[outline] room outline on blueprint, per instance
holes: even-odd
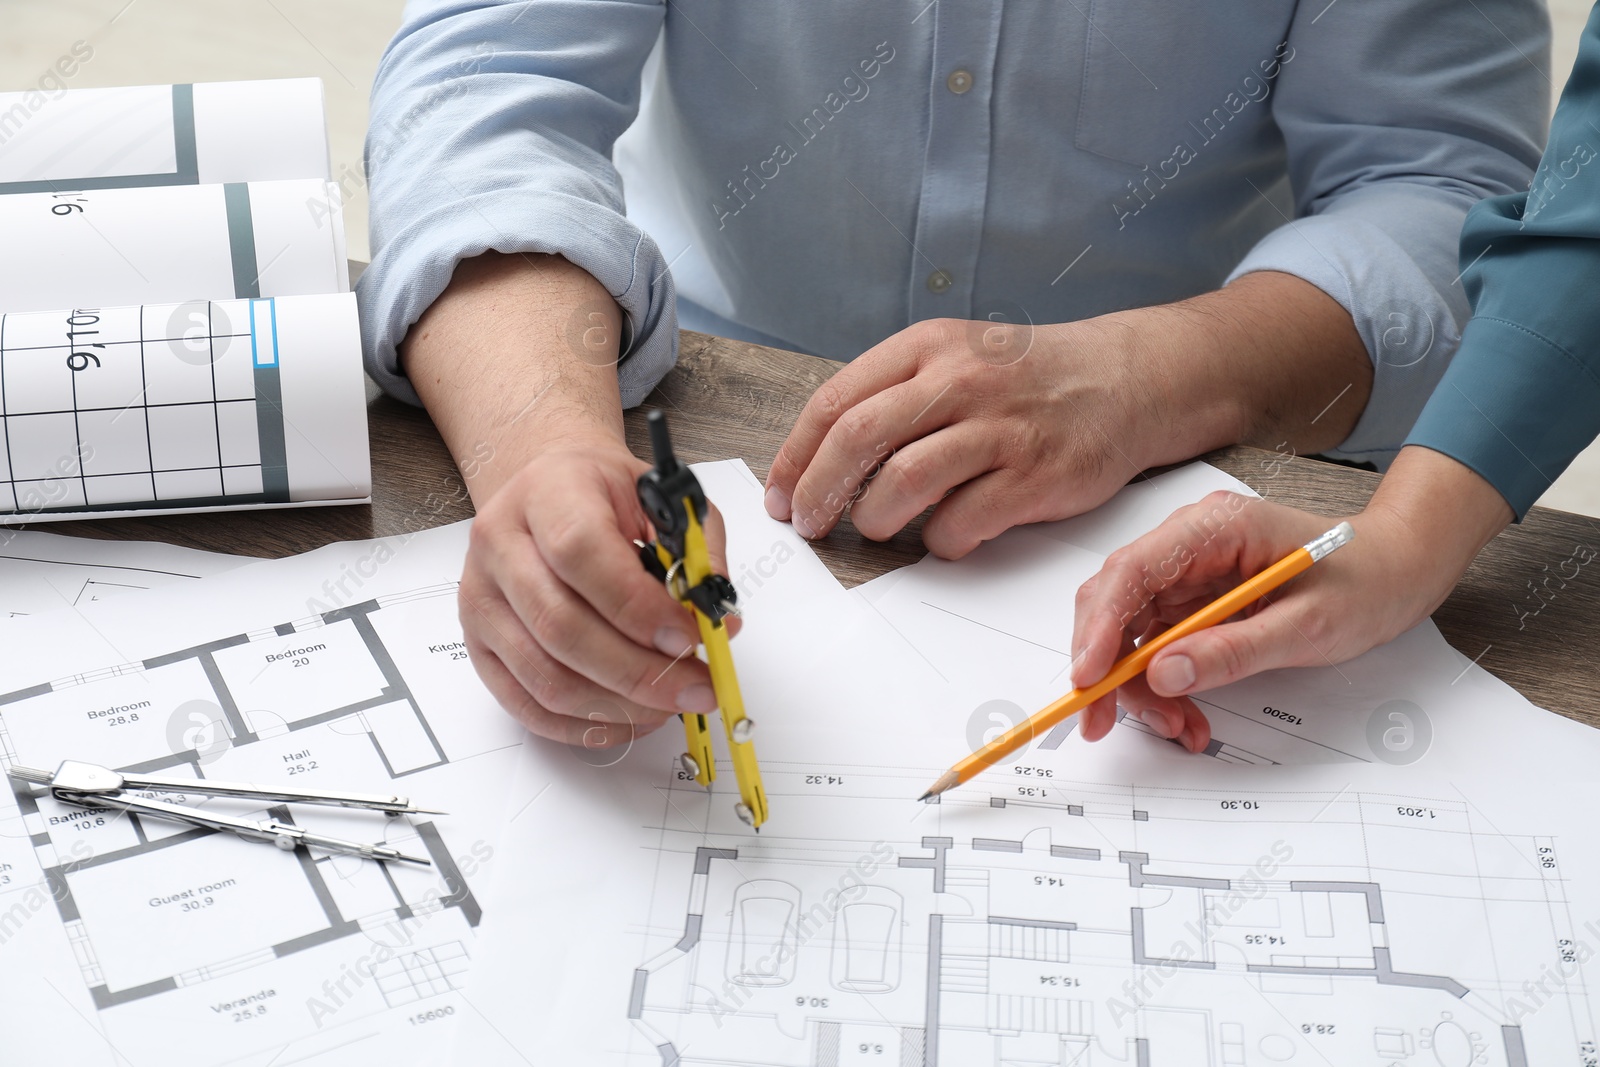
[[[692,784],[672,779],[653,838],[657,890],[633,975],[618,975],[618,1003],[636,1028],[627,1062],[675,1067],[835,1067],[858,1064],[983,1067],[1241,1067],[1289,1063],[1528,1067],[1533,1063],[1595,1063],[1595,1025],[1581,981],[1549,981],[1582,938],[1559,871],[1560,840],[1501,834],[1462,797],[1431,799],[1358,791],[1261,792],[1092,785],[1060,780],[1046,768],[1017,767],[908,814],[905,798],[925,777],[880,768],[767,765],[767,787],[786,819],[756,840],[736,831]],[[855,840],[828,840],[805,829],[829,824],[859,827]],[[1571,1059],[1551,1060],[1550,1048],[1576,1049]]]
[[[182,1026],[206,1048],[203,1027],[225,1028],[235,1052],[255,1034],[237,1028],[272,1016],[275,1043],[391,1009],[421,1011],[462,987],[481,908],[470,881],[493,847],[454,836],[433,816],[386,817],[279,804],[250,813],[248,804],[196,795],[180,799],[387,844],[430,859],[432,867],[417,869],[299,850],[288,852],[211,830],[120,813],[88,812],[57,802],[41,789],[11,782],[15,813],[0,811],[0,831],[14,839],[25,834],[86,993],[108,1035],[159,1033],[162,1025]],[[365,600],[275,625],[0,694],[0,763],[51,767],[64,757],[162,775],[412,794],[423,807],[446,775],[470,775],[473,760],[499,748],[500,732],[438,721],[472,673],[454,618],[454,582]],[[8,940],[15,920],[0,896],[0,923]]]

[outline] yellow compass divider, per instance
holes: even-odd
[[[752,739],[753,721],[746,716],[724,619],[713,620],[692,603],[687,592],[712,574],[709,550],[692,502],[686,497],[683,502],[688,521],[681,577],[669,583],[669,591],[695,615],[726,734],[741,798],[740,817],[758,829],[768,817],[767,800]],[[695,782],[708,787],[715,778],[714,754],[705,714],[686,714],[682,716],[686,733],[687,755],[694,764]],[[677,561],[658,543],[655,547],[658,558],[670,572]]]

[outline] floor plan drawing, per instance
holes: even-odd
[[[742,836],[711,807],[703,823],[696,789],[672,782],[657,845],[657,884],[678,889],[657,894],[638,968],[618,978],[643,1050],[627,1061],[686,1067],[734,1062],[771,1067],[855,1065],[1025,1067],[1238,1067],[1292,1063],[1526,1067],[1530,1064],[1580,1063],[1595,1050],[1595,1019],[1580,981],[1548,982],[1592,934],[1577,927],[1560,872],[1561,841],[1501,835],[1465,802],[1359,792],[1234,794],[1084,785],[1019,773],[1001,786],[947,794],[907,824],[908,778],[867,769],[767,768],[769,793],[818,820],[832,807],[850,804],[864,836],[850,842]]]
[[[420,807],[481,814],[464,825],[442,815],[385,816],[371,812],[168,794],[163,799],[300,825],[349,839],[381,842],[431,862],[420,868],[305,850],[287,852],[220,832],[126,813],[87,811],[59,802],[42,788],[9,781],[0,817],[0,949],[49,956],[53,987],[117,1054],[115,1064],[190,1050],[171,1062],[210,1063],[209,1057],[292,1045],[305,1055],[359,1041],[419,1042],[396,1028],[454,1014],[482,914],[481,890],[504,779],[521,730],[491,704],[468,716],[459,711],[474,679],[456,617],[454,582],[441,582],[311,611],[194,644],[0,693],[0,763],[52,768],[63,758],[167,776],[408,795]]]
[[[1092,551],[1059,552],[1036,539],[1010,549],[995,539],[960,561],[968,576],[903,574],[864,595],[827,593],[790,561],[750,600],[734,650],[772,814],[756,835],[733,815],[733,777],[726,763],[708,791],[680,768],[681,731],[656,730],[601,767],[532,744],[521,750],[506,809],[541,813],[510,821],[474,967],[471,1014],[457,1029],[453,1061],[491,1067],[549,1063],[641,1067],[1494,1067],[1583,1067],[1596,1056],[1593,984],[1600,980],[1600,839],[1591,736],[1553,728],[1514,695],[1479,686],[1434,632],[1389,649],[1407,664],[1346,665],[1346,678],[1231,692],[1225,710],[1254,730],[1234,730],[1211,758],[1189,756],[1125,722],[1100,742],[1033,746],[929,804],[914,799],[998,723],[989,714],[1033,709],[1064,690],[1070,620],[1059,608]],[[1402,699],[1424,706],[1440,726],[1427,759],[1415,765],[1305,754],[1318,743],[1353,752],[1374,709]],[[755,481],[744,498],[707,489],[729,520],[729,546],[772,544],[790,528],[765,518]],[[1037,612],[1012,611],[1035,587],[1067,592],[1033,598]],[[1333,720],[1358,712],[1353,731]]]
[[[145,661],[138,668],[144,684],[191,717],[182,735],[192,746],[168,751],[169,719],[151,712],[150,698],[114,703],[131,686],[127,671],[113,671],[0,695],[0,752],[67,751],[128,770],[256,780],[272,765],[253,750],[265,743],[288,776],[314,782],[337,749],[341,768],[367,750],[394,780],[445,763],[448,759],[377,632],[378,602],[368,602],[279,626],[266,635],[238,635]],[[280,858],[264,850],[241,850],[228,835],[129,815],[89,814],[44,796],[41,790],[12,782],[18,805],[99,1008],[158,994],[358,932],[364,923],[399,921],[419,905],[385,868],[383,885],[364,893],[333,872],[334,857],[296,853],[305,883],[298,900],[281,900],[272,921],[251,917],[257,902],[235,877],[223,876],[161,905],[201,933],[174,974],[149,974],[161,949],[121,935],[119,951],[96,950],[95,928],[129,921],[125,880],[140,865],[165,866],[172,848],[212,852],[217,871],[246,868],[259,885],[279,882]],[[457,908],[469,926],[477,925],[478,905],[431,821],[376,826],[392,845],[404,841],[430,857],[447,891],[431,906]],[[278,821],[294,822],[295,810],[278,805],[266,810]],[[127,763],[130,741],[148,745],[146,758]],[[244,950],[232,958],[216,956],[225,944]],[[450,587],[421,596],[454,594]],[[252,948],[266,932],[270,943]]]

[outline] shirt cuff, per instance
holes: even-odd
[[[1370,400],[1347,439],[1324,454],[1346,461],[1370,462],[1385,470],[1447,368],[1471,309],[1459,285],[1441,294],[1441,287],[1416,259],[1417,250],[1405,248],[1378,222],[1334,210],[1288,223],[1261,239],[1229,276],[1227,282],[1254,271],[1274,271],[1294,275],[1316,286],[1348,311],[1373,362],[1374,375]],[[1425,215],[1436,213],[1447,217],[1426,220],[1452,234],[1451,256],[1464,209],[1412,202]],[[1431,265],[1434,273],[1446,268],[1443,262]]]
[[[566,193],[518,191],[475,194],[425,211],[378,249],[357,285],[367,371],[386,392],[415,405],[421,401],[401,368],[398,349],[410,328],[449,285],[458,262],[487,252],[559,254],[595,277],[617,301],[623,311],[625,336],[620,340],[619,384],[624,407],[636,407],[675,364],[678,338],[674,283],[655,241],[610,208]],[[567,332],[575,358],[587,358],[581,342],[587,321],[574,321]]]
[[[1520,520],[1578,453],[1600,432],[1600,380],[1578,359],[1530,329],[1507,320],[1480,316],[1469,322],[1458,357],[1406,440],[1444,454],[1471,468],[1499,491]]]

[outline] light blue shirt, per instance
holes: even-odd
[[[1548,24],[1539,0],[1387,0],[1379,4],[1218,0],[1185,6],[1149,0],[857,0],[529,0],[519,3],[413,0],[376,76],[367,149],[374,258],[359,287],[370,372],[388,389],[413,401],[395,347],[448,282],[457,261],[489,250],[560,253],[592,274],[619,300],[629,327],[619,374],[625,404],[637,404],[674,363],[678,324],[845,360],[922,318],[1057,322],[1189,297],[1253,270],[1287,271],[1321,288],[1350,312],[1376,364],[1372,401],[1338,454],[1383,462],[1393,455],[1446,366],[1469,312],[1455,253],[1464,214],[1481,197],[1525,189],[1538,159],[1548,105]]]

